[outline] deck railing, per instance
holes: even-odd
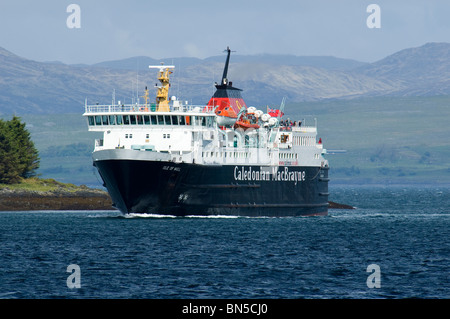
[[[158,112],[156,106],[152,105],[123,104],[119,105],[89,105],[85,104],[85,113],[127,113],[134,112],[157,113],[162,113]],[[182,105],[178,106],[170,106],[170,112],[203,112],[205,109],[205,105]],[[207,111],[209,112],[204,113],[211,113],[211,111]]]

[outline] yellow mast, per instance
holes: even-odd
[[[159,74],[158,79],[162,85],[157,86],[158,92],[157,90],[156,100],[157,110],[155,111],[162,112],[168,112],[170,111],[168,94],[170,85],[169,80],[169,75],[173,73],[170,69],[174,69],[174,66],[164,66],[162,62],[161,66],[149,66],[149,68],[154,69],[159,69]]]

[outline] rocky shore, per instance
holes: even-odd
[[[18,211],[41,210],[113,210],[112,202],[108,194],[102,190],[90,189],[86,187],[80,187],[80,189],[68,191],[63,189],[59,190],[43,191],[39,191],[16,189],[12,189],[5,187],[0,189],[0,211]]]

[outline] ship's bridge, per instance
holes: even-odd
[[[172,105],[169,110],[165,112],[157,111],[150,106],[144,105],[87,105],[86,104],[83,116],[87,117],[89,128],[92,131],[102,131],[119,126],[173,126],[197,126],[212,127],[215,120],[215,115],[213,111],[205,111],[204,106],[188,105]]]
[[[89,131],[103,132],[103,138],[95,140],[95,150],[112,149],[125,149],[164,152],[172,152],[184,153],[191,152],[196,142],[203,133],[207,134],[216,128],[216,114],[212,111],[205,111],[204,106],[170,103],[165,111],[154,108],[150,105],[134,104],[89,105],[86,103],[84,116],[87,120]]]

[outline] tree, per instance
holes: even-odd
[[[35,171],[39,168],[39,154],[32,141],[30,133],[25,128],[26,124],[21,122],[19,117],[14,116],[11,120],[7,122],[8,127],[10,131],[12,142],[13,151],[15,151],[19,157],[19,175],[24,178],[27,178],[35,175]]]
[[[0,183],[8,184],[17,182],[19,178],[17,167],[18,165],[18,156],[12,150],[10,139],[8,135],[7,125],[4,121],[0,119]]]
[[[39,155],[30,136],[30,133],[25,129],[25,124],[21,122],[19,117],[14,116],[11,121],[6,121],[0,120],[0,183],[12,183],[17,182],[21,177],[26,178],[36,175],[35,171],[39,168]]]

